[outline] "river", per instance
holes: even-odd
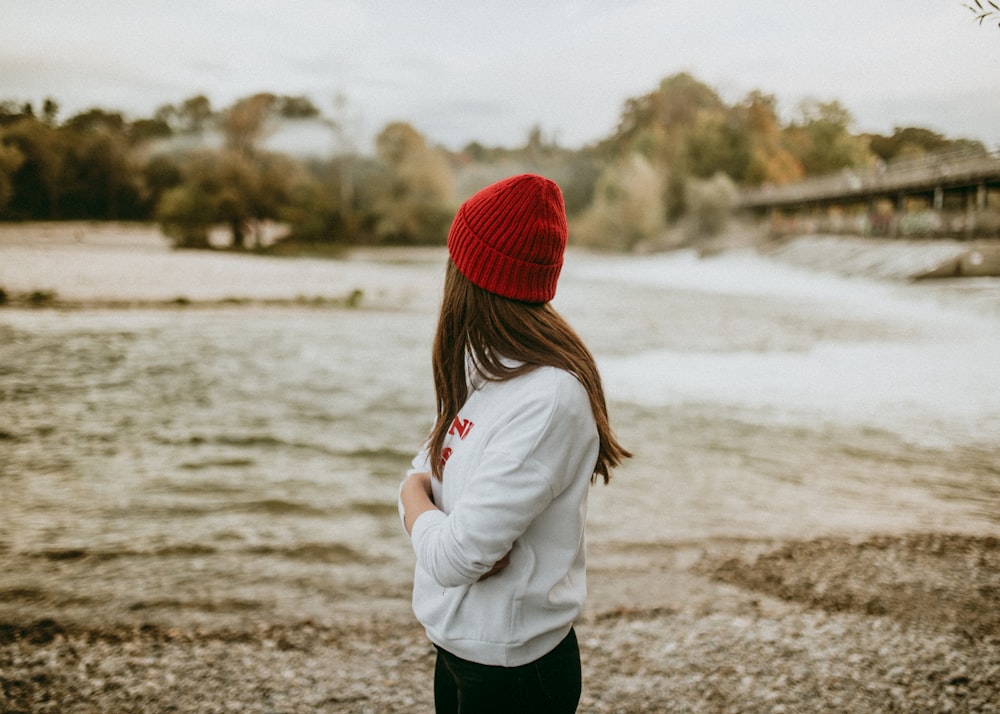
[[[172,251],[151,230],[115,226],[6,228],[0,234],[0,287],[11,297],[34,291],[56,293],[54,307],[0,307],[0,597],[8,606],[192,622],[228,615],[300,617],[405,600],[413,560],[394,505],[398,481],[431,423],[433,403],[429,353],[446,254],[439,250],[357,251],[337,261]],[[570,250],[554,304],[590,344],[601,368],[616,431],[636,457],[591,494],[588,528],[590,543],[682,543],[724,538],[763,540],[917,532],[1000,534],[1000,279],[910,282],[805,268],[774,254],[735,250],[702,259],[692,252],[613,257]]]

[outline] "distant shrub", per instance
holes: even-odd
[[[356,308],[360,306],[364,296],[364,291],[355,287],[348,296],[346,300],[346,305],[351,308]]]
[[[689,179],[686,186],[686,233],[688,238],[694,240],[718,236],[725,228],[731,215],[733,207],[738,196],[738,191],[732,180],[723,173],[718,173],[710,179],[706,180]]]
[[[209,229],[214,217],[211,201],[208,195],[191,186],[178,186],[165,192],[161,199],[157,212],[162,231],[171,239],[177,248],[209,248]]]
[[[55,291],[49,290],[36,290],[26,294],[26,299],[29,304],[36,307],[41,307],[50,304],[55,301],[56,297]]]
[[[633,154],[629,158],[608,167],[597,181],[592,204],[573,225],[571,235],[576,243],[584,246],[618,250],[630,250],[641,242],[655,239],[665,230],[665,214],[663,202],[663,180],[649,162],[638,154]]]

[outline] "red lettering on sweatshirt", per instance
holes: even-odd
[[[462,441],[466,438],[475,424],[469,420],[455,417],[451,426],[449,429],[449,435],[457,435]]]
[[[444,468],[453,451],[450,447],[445,447],[442,451],[440,462],[441,469]]]

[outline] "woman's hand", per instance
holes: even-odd
[[[512,551],[508,551],[502,558],[493,565],[491,569],[482,575],[479,579],[480,582],[496,574],[505,568],[510,564],[510,556]]]
[[[415,472],[404,479],[400,492],[400,498],[403,504],[404,512],[404,524],[408,534],[412,532],[413,524],[419,515],[430,510],[437,510],[432,498],[431,479],[431,474],[427,472]]]

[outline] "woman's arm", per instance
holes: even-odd
[[[404,525],[408,534],[412,533],[412,527],[418,516],[428,511],[437,510],[431,496],[431,474],[427,472],[415,472],[406,477],[401,485],[400,496],[404,511]]]
[[[433,502],[431,495],[431,475],[426,472],[415,472],[406,478],[401,486],[400,495],[404,511],[404,525],[408,534],[412,532],[412,527],[418,516],[427,511],[438,510]],[[508,566],[510,562],[510,551],[505,556],[495,563],[491,569],[479,578],[483,580],[499,572]]]

